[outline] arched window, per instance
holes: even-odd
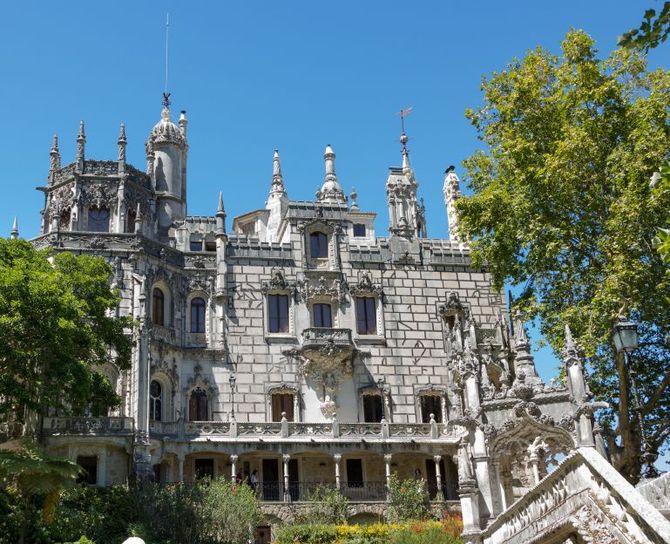
[[[191,392],[189,403],[189,421],[208,421],[208,398],[206,392],[202,389],[198,387]]]
[[[165,298],[162,290],[157,287],[153,289],[152,304],[152,320],[153,324],[161,326],[165,326]]]
[[[315,232],[310,234],[310,256],[313,258],[328,258],[328,239],[326,234],[322,232]]]
[[[191,300],[191,333],[205,333],[205,312],[206,308],[205,299],[198,297]]]
[[[69,230],[71,221],[71,212],[70,208],[66,208],[61,211],[59,219],[59,228],[62,230]]]
[[[126,227],[125,231],[128,233],[135,233],[135,222],[137,217],[137,213],[135,209],[129,209],[126,214]]]
[[[162,387],[160,383],[156,380],[152,380],[150,386],[150,419],[156,421],[162,421]]]
[[[88,230],[94,232],[108,232],[109,230],[110,212],[108,208],[102,207],[91,207],[88,211]]]

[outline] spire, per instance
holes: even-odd
[[[336,155],[329,143],[324,151],[325,169],[325,173],[324,182],[321,188],[316,194],[317,198],[320,202],[332,204],[346,204],[346,199],[344,192],[337,179],[335,171],[335,161]]]
[[[221,235],[225,234],[225,224],[226,214],[223,201],[222,192],[220,192],[218,198],[218,203],[216,215],[216,234]]]
[[[147,140],[145,145],[146,155],[146,173],[153,177],[154,172],[153,171],[154,160],[155,158],[153,140],[151,136]]]
[[[119,132],[118,141],[118,170],[119,176],[125,172],[126,160],[126,149],[127,141],[125,131],[125,127],[124,123],[121,123]]]
[[[401,133],[400,141],[402,145],[402,151],[401,149],[402,157],[402,168],[403,172],[409,172],[411,169],[409,158],[409,152],[406,145],[409,139],[407,135],[403,129],[402,135]]]
[[[517,313],[514,320],[514,344],[516,381],[521,381],[521,373],[525,378],[525,383],[533,385],[541,383],[541,380],[537,373],[535,366],[534,359],[531,353],[531,348],[530,343],[523,321],[523,317]]]
[[[273,156],[273,166],[271,188],[269,198],[287,196],[282,175],[280,157],[278,150],[275,148]]]
[[[12,229],[10,235],[10,239],[14,240],[18,239],[19,236],[18,223],[16,216],[15,215],[13,222]]]
[[[143,220],[140,202],[138,202],[136,207],[135,220],[134,230],[135,234],[141,234],[142,220]]]
[[[50,151],[50,171],[53,172],[60,168],[61,162],[61,158],[59,150],[58,138],[57,134],[54,134],[53,139],[52,147]]]
[[[564,359],[567,365],[572,363],[570,362],[579,362],[579,352],[578,347],[574,339],[569,325],[566,322],[565,326],[564,341],[564,347],[562,351]]]
[[[84,123],[83,119],[80,123],[79,130],[77,138],[76,165],[76,171],[80,173],[84,171],[85,151],[85,146],[86,140]]]
[[[186,139],[187,134],[187,130],[188,120],[186,116],[186,110],[181,110],[179,119],[178,123],[181,131],[185,139]]]
[[[449,231],[449,238],[455,242],[463,244],[467,241],[459,233],[458,217],[456,213],[455,204],[457,200],[461,197],[460,186],[460,180],[455,172],[455,168],[452,164],[445,171],[443,190],[448,219]]]

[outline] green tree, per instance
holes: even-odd
[[[20,531],[18,541],[21,544],[25,542],[26,532],[34,502],[37,498],[41,498],[41,508],[43,520],[48,523],[52,520],[54,510],[59,500],[62,489],[74,484],[81,469],[77,464],[65,459],[48,455],[35,445],[29,442],[16,442],[11,444],[7,442],[0,451],[0,482],[3,487],[16,493],[21,504],[21,512]]]
[[[642,22],[639,28],[632,29],[620,36],[619,40],[619,44],[625,47],[635,47],[645,51],[656,47],[667,40],[670,30],[670,1],[665,1],[659,12],[652,8],[645,11]]]
[[[666,70],[647,71],[645,60],[635,49],[619,49],[604,60],[597,58],[593,40],[582,31],[570,31],[566,37],[559,57],[539,48],[483,81],[484,106],[466,113],[487,146],[464,161],[474,195],[460,199],[456,205],[462,228],[472,238],[473,262],[489,267],[498,288],[506,282],[524,287],[516,305],[528,319],[539,318],[541,332],[557,352],[562,347],[564,322],[570,324],[592,368],[591,389],[597,397],[610,403],[611,408],[600,417],[615,466],[633,483],[640,477],[641,434],[636,415],[636,398],[631,387],[632,370],[636,379],[648,443],[654,454],[665,445],[670,433],[670,345],[670,304],[660,288],[666,270],[660,255],[653,247],[658,225],[664,224],[670,204],[670,194],[652,194],[648,179],[669,157],[670,74]],[[630,368],[613,349],[612,328],[621,311],[638,322],[641,341]]]
[[[427,507],[429,503],[424,480],[411,479],[401,480],[395,473],[391,475],[389,483],[388,497],[389,503],[388,514],[389,520],[395,523],[427,519],[430,515]]]
[[[237,544],[248,541],[262,518],[259,501],[254,492],[248,485],[232,482],[227,478],[223,477],[204,484],[202,508],[203,508],[202,520],[204,525],[204,542],[214,542],[224,544]]]
[[[88,407],[100,413],[119,402],[102,369],[108,363],[120,369],[129,368],[131,340],[123,331],[132,324],[128,318],[116,318],[113,313],[119,301],[118,294],[110,287],[111,267],[101,258],[60,253],[54,255],[47,250],[37,250],[26,241],[0,239],[0,422],[35,423],[34,414],[41,415],[48,408],[56,408],[62,412],[81,413]]]

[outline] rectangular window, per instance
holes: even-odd
[[[365,237],[366,235],[366,228],[365,224],[354,224],[353,227],[353,236],[356,237]]]
[[[331,305],[322,303],[318,303],[313,305],[313,327],[332,328],[332,316]]]
[[[204,459],[195,459],[195,473],[196,479],[209,478],[214,479],[214,460],[210,458],[206,458]]]
[[[348,487],[363,487],[364,484],[363,479],[362,459],[347,459],[346,462],[347,479],[347,483]]]
[[[205,251],[211,252],[215,252],[216,250],[216,242],[212,241],[206,241],[205,244]]]
[[[383,404],[381,395],[363,395],[364,421],[366,422],[377,423],[381,422],[383,415]]]
[[[196,252],[197,251],[202,251],[202,242],[203,241],[200,240],[196,241],[190,241],[190,251]]]
[[[288,421],[294,421],[294,395],[289,393],[276,393],[272,395],[272,422],[280,422],[282,418],[282,412],[284,412]]]
[[[313,258],[328,258],[328,238],[326,234],[321,232],[315,232],[310,235],[310,256]]]
[[[430,414],[433,414],[437,423],[441,423],[442,419],[441,398],[436,395],[422,395],[420,398],[422,423],[430,423]]]
[[[374,297],[356,297],[356,309],[357,333],[363,335],[372,335],[377,334],[376,299]]]
[[[82,467],[83,471],[77,478],[77,483],[84,483],[94,485],[97,483],[97,463],[98,461],[97,456],[77,456],[77,464]]]
[[[289,317],[288,312],[289,306],[288,295],[268,295],[268,309],[269,313],[268,320],[268,328],[270,333],[282,333],[289,332]]]

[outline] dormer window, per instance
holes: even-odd
[[[365,224],[354,224],[353,227],[353,236],[356,237],[365,237],[366,235],[366,228]]]
[[[313,327],[328,328],[332,328],[332,308],[330,304],[322,303],[315,303],[312,308],[313,322]]]
[[[322,232],[314,232],[310,234],[310,254],[311,258],[328,258],[328,238],[326,234]]]

